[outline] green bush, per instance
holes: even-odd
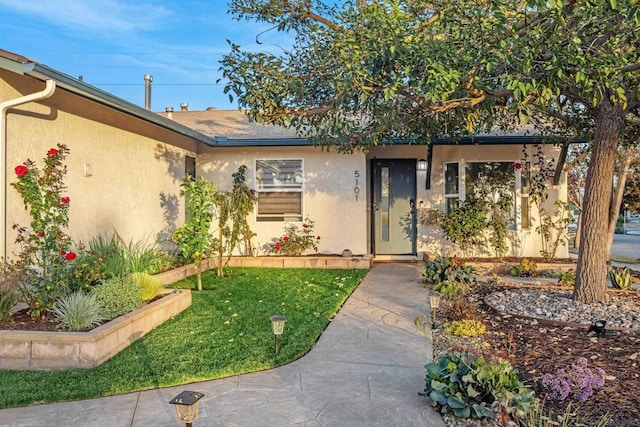
[[[449,301],[444,303],[441,310],[442,314],[442,317],[448,321],[454,321],[466,319],[473,319],[476,317],[475,306],[472,301],[465,297],[460,296],[454,298]]]
[[[470,284],[455,281],[446,280],[434,286],[434,290],[441,293],[445,299],[451,300],[466,292],[470,289]]]
[[[534,392],[523,384],[519,379],[517,373],[508,361],[494,356],[485,356],[464,352],[453,352],[441,356],[438,361],[426,365],[425,389],[422,394],[430,398],[434,406],[439,406],[442,413],[452,412],[455,416],[465,418],[473,417],[477,419],[492,418],[499,413],[509,414],[516,418],[521,418],[529,412],[534,401]]]
[[[534,261],[527,258],[523,258],[518,265],[511,268],[510,272],[511,276],[516,277],[537,277],[537,265]]]
[[[426,283],[435,284],[445,281],[455,281],[463,283],[471,284],[475,282],[475,269],[471,266],[465,266],[463,261],[455,255],[452,257],[444,257],[439,255],[433,260],[431,260],[426,263],[426,267],[423,273]]]
[[[159,279],[150,275],[146,273],[137,272],[131,274],[131,278],[135,283],[138,288],[138,297],[143,301],[147,302],[155,298],[160,292],[163,288],[163,286]]]
[[[58,327],[72,331],[79,331],[99,325],[104,319],[101,305],[95,295],[85,293],[81,291],[77,291],[68,295],[59,298],[54,306],[51,310],[53,314],[59,322]]]
[[[572,287],[574,286],[574,284],[576,276],[575,272],[572,270],[568,271],[560,274],[559,279],[558,277],[558,282],[561,286]]]
[[[474,337],[483,335],[486,331],[485,325],[481,322],[477,320],[469,319],[464,319],[462,320],[458,320],[446,323],[444,326],[444,332],[457,336]]]
[[[113,278],[105,280],[101,284],[94,287],[91,292],[94,294],[103,307],[103,314],[109,320],[130,312],[142,306],[144,303],[138,295],[139,289],[132,277],[128,276],[123,278]]]
[[[0,290],[0,325],[10,318],[12,308],[14,307],[18,300],[18,296],[16,292],[9,289]]]

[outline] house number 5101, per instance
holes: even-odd
[[[359,182],[360,175],[359,170],[355,170],[354,173],[355,184],[353,190],[355,197],[355,201],[358,201],[360,191]]]

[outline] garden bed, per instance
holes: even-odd
[[[230,258],[227,267],[246,267],[269,268],[307,268],[330,269],[370,269],[373,257],[370,255],[346,257],[339,256],[315,255],[310,256],[265,256],[249,257],[235,256]],[[194,264],[189,264],[154,276],[159,278],[163,284],[170,284],[196,274],[196,268]],[[216,267],[216,263],[214,259],[209,258],[202,261],[202,272]]]
[[[191,292],[187,290],[168,291],[167,295],[130,313],[126,314],[87,332],[30,331],[20,330],[0,330],[0,369],[23,370],[82,368],[90,368],[98,366],[138,339],[170,318],[178,314],[191,305]]]

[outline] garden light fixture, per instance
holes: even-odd
[[[440,304],[441,296],[439,293],[433,292],[435,293],[431,293],[429,297],[431,309],[432,319],[432,328],[434,327],[435,323],[437,309],[438,309]]]
[[[175,405],[178,419],[179,422],[186,423],[186,427],[192,427],[192,423],[198,416],[199,404],[200,399],[205,395],[203,393],[188,391],[182,391],[181,393],[172,399],[169,403]]]
[[[285,317],[281,315],[274,315],[269,318],[272,324],[272,328],[275,338],[275,353],[277,354],[279,350],[278,343],[278,336],[283,333],[284,325],[286,321]]]
[[[612,336],[613,332],[611,329],[606,329],[606,320],[596,320],[590,327],[588,333],[592,331],[594,331],[596,335],[599,335],[603,337],[608,337]]]

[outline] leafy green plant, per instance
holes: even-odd
[[[16,292],[12,290],[6,289],[0,289],[0,324],[1,324],[8,320],[11,314],[11,311],[17,302],[18,300],[18,296]]]
[[[614,288],[626,290],[631,289],[632,283],[632,276],[628,268],[629,267],[619,268],[611,267],[608,273],[609,278]]]
[[[293,224],[286,224],[283,236],[277,239],[273,243],[269,244],[269,250],[274,253],[290,256],[298,256],[308,250],[313,249],[316,253],[318,250],[318,244],[320,240],[320,236],[316,236],[313,230],[316,223],[307,217],[301,226]]]
[[[241,246],[241,252],[248,256],[253,256],[253,247],[250,240],[257,235],[250,229],[247,218],[253,211],[258,199],[256,192],[250,189],[246,184],[246,179],[245,175],[247,167],[245,165],[241,165],[236,172],[232,174],[233,182],[233,186],[230,195],[230,217],[232,224],[229,239],[232,243],[232,247]]]
[[[457,245],[466,257],[476,247],[481,247],[484,243],[484,234],[486,227],[487,215],[486,202],[482,200],[474,198],[468,198],[460,205],[447,214],[440,215],[439,224],[446,238]]]
[[[163,286],[159,279],[146,273],[138,272],[131,274],[131,278],[138,288],[138,296],[142,301],[147,302],[155,298],[160,292],[163,288]]]
[[[537,265],[534,261],[527,258],[522,258],[517,266],[513,266],[510,271],[511,276],[516,277],[537,277]]]
[[[572,287],[574,286],[574,284],[576,276],[575,271],[571,270],[561,273],[558,279],[558,282],[561,286]]]
[[[483,335],[486,331],[486,326],[481,322],[477,320],[469,319],[465,319],[461,320],[458,320],[445,323],[444,328],[445,332],[456,336],[471,337],[479,336]]]
[[[562,276],[562,272],[558,270],[550,269],[546,269],[539,272],[538,273],[539,277],[552,278],[558,279]]]
[[[453,299],[466,292],[470,289],[470,284],[456,281],[446,280],[434,286],[434,290],[441,293],[444,298],[449,300]]]
[[[91,292],[102,305],[104,317],[109,320],[128,313],[142,306],[144,303],[138,294],[140,289],[129,275],[124,277],[118,277],[107,279],[100,284],[92,288]]]
[[[20,248],[17,261],[10,267],[20,275],[21,291],[24,300],[28,303],[31,315],[37,317],[55,304],[56,300],[68,292],[68,278],[71,266],[78,255],[72,251],[72,240],[66,232],[69,222],[69,213],[70,197],[63,195],[66,189],[64,181],[67,171],[65,161],[69,151],[65,145],[58,144],[56,148],[49,149],[44,160],[44,167],[41,171],[33,161],[28,160],[14,168],[18,180],[10,185],[18,191],[31,218],[30,228],[14,225],[13,229],[17,231],[16,242]]]
[[[445,257],[437,255],[434,260],[431,260],[426,263],[426,267],[423,273],[426,282],[430,284],[436,284],[445,281],[455,281],[463,283],[471,284],[475,282],[475,269],[471,266],[465,266],[463,261],[455,255],[452,257]]]
[[[202,290],[201,269],[202,261],[212,253],[213,247],[217,244],[210,232],[213,217],[214,197],[217,189],[214,184],[201,177],[194,179],[188,174],[181,183],[181,196],[185,196],[186,203],[187,219],[183,226],[174,230],[173,239],[186,259],[192,259],[196,267],[198,282],[198,290]]]
[[[102,312],[102,307],[95,295],[90,294],[80,291],[76,291],[59,299],[51,310],[56,319],[59,321],[58,327],[66,330],[75,331],[79,331],[97,326],[105,319]]]
[[[452,412],[455,416],[463,418],[492,418],[499,413],[509,414],[515,418],[521,418],[529,412],[534,401],[534,392],[523,384],[519,379],[517,373],[508,361],[495,356],[486,356],[465,352],[451,352],[440,357],[438,361],[426,365],[425,389],[422,394],[429,397],[434,406],[439,406],[442,413]]]

